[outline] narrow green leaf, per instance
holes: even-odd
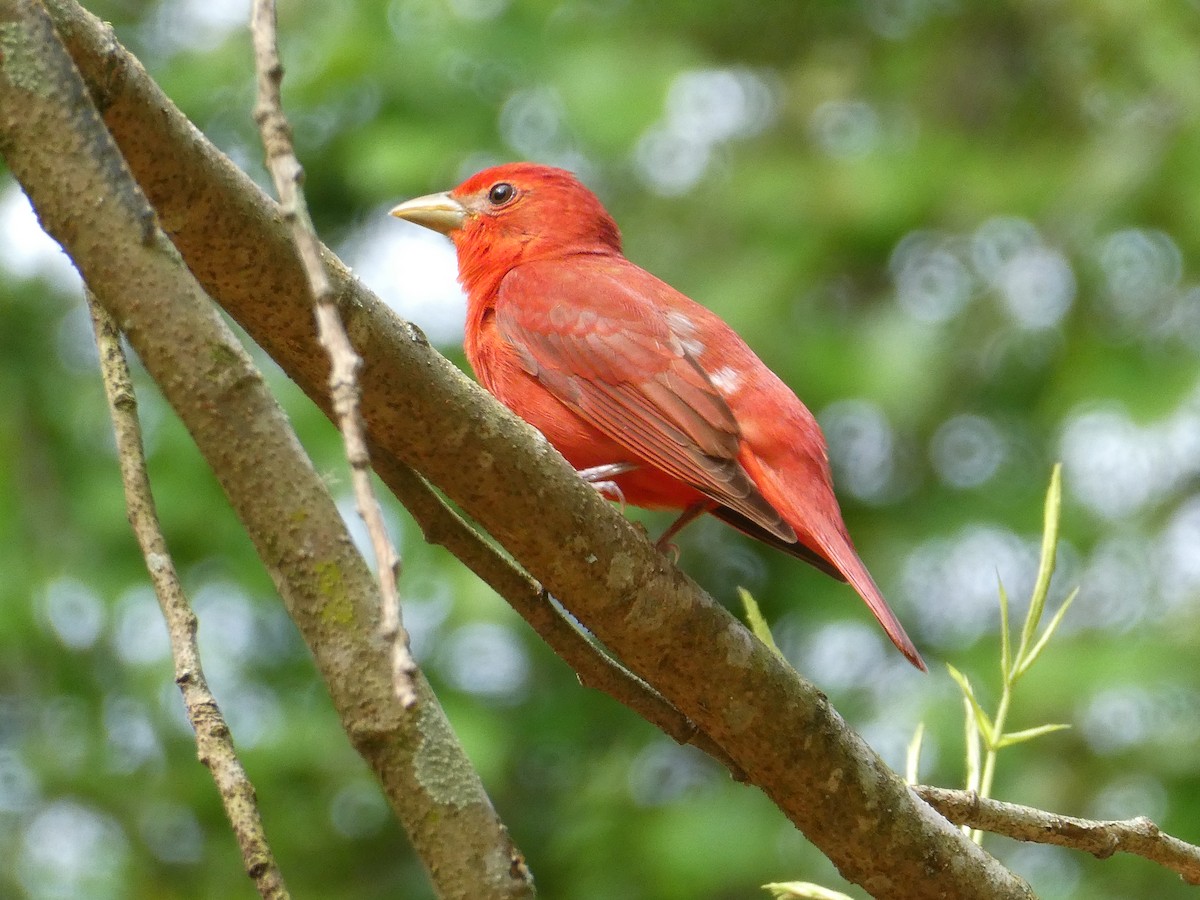
[[[917,725],[912,738],[909,743],[907,748],[905,772],[905,779],[908,784],[918,784],[920,756],[925,728],[924,722],[920,721]]]
[[[1023,628],[1018,656],[1018,667],[1032,642],[1043,612],[1050,583],[1055,567],[1061,508],[1061,463],[1056,463],[1053,469],[1044,507],[1044,525],[1038,574]]]
[[[1025,655],[1025,659],[1021,661],[1014,673],[1013,677],[1014,681],[1022,676],[1028,670],[1041,654],[1061,623],[1067,611],[1080,592],[1077,586],[1069,595],[1052,618],[1035,644]]]
[[[1006,734],[1001,737],[998,743],[998,749],[1029,741],[1042,735],[1069,729],[1071,726],[1067,724],[1049,724]]]
[[[983,709],[976,697],[969,681],[965,675],[951,665],[947,664],[950,675],[957,682],[972,710],[977,729],[989,749],[993,749],[995,735],[991,719]]]
[[[770,883],[762,885],[764,889],[771,892],[776,900],[854,900],[848,895],[810,882],[788,882],[786,883]]]
[[[1010,676],[1012,669],[1012,648],[1009,615],[1009,597],[997,571],[997,578],[1001,618],[1001,667],[1003,683],[1010,684]]]
[[[746,622],[751,631],[757,637],[780,658],[784,658],[775,641],[768,625],[751,593],[744,588],[738,587],[738,593],[744,608]]]

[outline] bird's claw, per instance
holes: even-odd
[[[681,552],[677,544],[668,540],[661,539],[655,543],[656,549],[670,559],[673,564],[678,564],[681,556]]]
[[[635,464],[623,462],[596,466],[584,469],[578,471],[579,476],[585,481],[589,483],[605,498],[618,502],[622,511],[624,511],[626,503],[623,491],[617,483],[611,479],[616,476],[627,473],[636,468]]]
[[[607,480],[589,482],[594,489],[604,498],[618,503],[622,513],[625,509],[626,503],[623,491],[615,481]]]
[[[682,528],[704,513],[711,510],[716,504],[710,500],[703,500],[693,504],[684,510],[675,522],[671,524],[655,543],[657,549],[667,555],[677,564],[680,558],[680,549],[671,540]]]

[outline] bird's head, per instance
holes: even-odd
[[[619,252],[621,244],[618,227],[595,195],[566,170],[530,163],[513,163],[492,167],[477,173],[449,192],[428,195],[401,203],[390,211],[392,215],[450,236],[458,252],[460,279],[470,293],[484,274],[495,276],[524,261],[584,252]]]

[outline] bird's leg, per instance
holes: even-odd
[[[631,471],[637,468],[635,464],[626,462],[593,466],[576,472],[585,481],[589,483],[603,496],[619,503],[623,511],[625,504],[624,495],[619,485],[611,479],[617,476]]]
[[[671,539],[687,525],[700,516],[719,505],[715,501],[707,499],[695,503],[685,509],[682,513],[666,530],[656,542],[655,546],[661,552],[671,554],[677,562],[679,553],[677,546],[671,543]]]

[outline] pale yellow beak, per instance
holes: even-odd
[[[447,193],[437,193],[408,200],[390,209],[390,215],[403,219],[447,235],[463,226],[468,210]]]

